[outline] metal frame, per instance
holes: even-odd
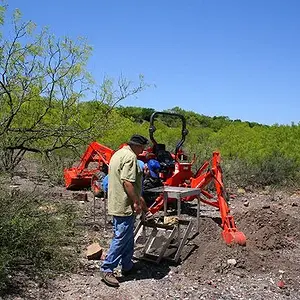
[[[105,193],[103,198],[95,197],[97,196],[93,195],[93,219],[95,225],[96,223],[96,199],[103,202],[104,218],[104,230],[107,231],[107,197]]]
[[[145,243],[142,251],[141,252],[141,256],[134,255],[135,258],[150,261],[159,264],[163,258],[167,260],[172,261],[177,263],[180,257],[183,247],[185,244],[192,227],[192,221],[188,220],[179,220],[178,225],[169,225],[148,223],[141,220],[135,229],[134,238],[135,244],[139,236],[138,234],[141,230],[145,230],[145,227],[152,228],[152,230]],[[153,244],[158,233],[159,232],[163,231],[170,232],[165,243],[163,245],[158,255],[149,253],[152,244]],[[176,238],[178,242],[178,246],[176,251],[174,257],[170,257],[165,255],[166,251],[170,245],[171,241]],[[179,226],[187,226],[180,241],[178,240],[179,230],[180,230]]]
[[[163,193],[164,205],[164,216],[168,215],[167,214],[167,208],[168,198],[177,198],[177,208],[178,224],[174,225],[169,225],[148,223],[141,220],[136,228],[135,233],[134,231],[135,243],[136,243],[140,230],[145,230],[145,227],[153,228],[144,246],[143,255],[139,258],[146,260],[154,262],[158,264],[162,260],[160,259],[164,258],[171,261],[178,262],[180,255],[185,244],[189,234],[192,228],[192,221],[188,220],[180,220],[181,210],[181,199],[185,197],[196,196],[197,200],[197,232],[199,233],[200,202],[200,198],[201,190],[198,188],[174,187],[175,186],[163,186],[158,188],[149,189],[146,191],[159,193]],[[167,240],[162,247],[160,253],[157,255],[148,253],[149,249],[150,249],[153,242],[159,231],[159,229],[171,232]],[[178,246],[173,258],[164,255],[174,237],[176,238]],[[184,232],[181,238],[181,232],[180,230],[183,225],[188,226]]]
[[[200,224],[199,220],[200,216],[200,198],[201,190],[198,188],[174,187],[176,186],[161,186],[163,187],[151,188],[153,189],[148,189],[147,192],[150,192],[163,193],[164,205],[164,216],[166,216],[167,212],[167,208],[168,198],[176,198],[177,200],[177,214],[178,218],[180,218],[181,212],[181,199],[186,197],[195,196],[196,196],[197,200],[197,233],[199,233],[200,228]]]

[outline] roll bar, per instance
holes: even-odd
[[[156,126],[155,128],[154,123],[155,117],[157,117],[159,115],[164,115],[173,117],[180,118],[182,122],[181,139],[177,144],[175,150],[175,158],[178,152],[178,151],[185,141],[185,138],[188,133],[188,131],[186,128],[186,120],[184,116],[180,114],[167,112],[155,112],[151,114],[150,120],[149,135],[151,142],[152,140],[153,145],[157,145],[157,141],[154,138],[154,133],[156,130]]]

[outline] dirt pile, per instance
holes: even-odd
[[[300,230],[300,219],[291,216],[277,207],[270,207],[262,209],[255,209],[242,212],[236,212],[236,216],[238,221],[238,228],[245,233],[247,240],[247,244],[245,248],[237,245],[228,246],[223,243],[220,236],[221,230],[213,220],[208,218],[201,220],[201,233],[191,242],[197,245],[197,249],[193,255],[194,259],[188,259],[185,263],[183,267],[191,274],[199,270],[203,271],[201,277],[207,277],[208,274],[229,272],[229,269],[232,268],[232,264],[228,264],[228,260],[232,259],[236,261],[233,268],[245,273],[253,272],[258,274],[280,270],[286,270],[292,277],[299,274],[300,266],[295,259],[295,255],[299,252]]]

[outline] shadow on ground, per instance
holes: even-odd
[[[137,272],[134,273],[127,276],[124,276],[118,277],[119,282],[131,281],[132,280],[154,279],[156,280],[161,279],[167,275],[170,271],[170,266],[175,264],[166,261],[162,261],[159,265],[149,262],[141,260],[140,260],[136,262],[136,264]]]
[[[118,278],[120,282],[128,281],[132,280],[153,279],[157,280],[163,278],[170,273],[171,267],[175,268],[180,265],[184,263],[184,261],[188,259],[199,247],[198,245],[192,242],[198,235],[198,233],[194,233],[193,235],[189,237],[185,246],[185,249],[177,263],[166,259],[162,259],[159,264],[141,259],[137,260],[135,264],[137,271],[136,273],[123,277],[123,276]]]

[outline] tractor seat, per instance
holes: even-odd
[[[160,163],[162,167],[162,170],[164,167],[171,168],[169,167],[174,167],[175,163],[175,162],[170,152],[165,150],[165,144],[156,144],[155,147],[154,152],[156,155],[157,159]]]

